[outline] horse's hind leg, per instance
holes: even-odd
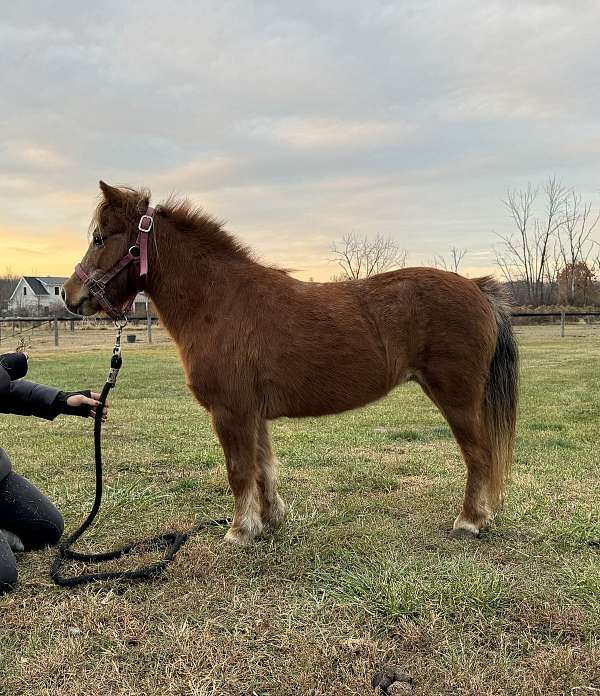
[[[467,416],[451,412],[447,417],[458,443],[467,466],[467,478],[465,494],[462,508],[453,525],[452,537],[459,538],[465,538],[477,536],[482,528],[486,526],[493,517],[494,511],[490,502],[490,482],[491,452],[485,428],[480,425],[478,414],[473,412]]]
[[[261,508],[262,520],[264,524],[279,525],[283,520],[286,513],[286,505],[277,491],[276,482],[277,461],[272,450],[268,421],[260,418],[258,426],[257,454],[258,472],[258,484],[261,497]]]
[[[465,494],[462,509],[454,522],[452,536],[456,538],[476,537],[482,528],[491,520],[494,512],[490,503],[491,468],[492,464],[489,438],[483,419],[482,405],[483,389],[472,385],[464,385],[458,394],[455,389],[444,388],[441,382],[420,382],[425,391],[440,409],[448,422],[459,446],[467,467],[467,478]]]
[[[263,529],[263,523],[261,517],[261,500],[258,480],[257,453],[258,449],[257,438],[257,418],[255,414],[245,415],[233,413],[227,409],[212,409],[211,414],[214,427],[223,448],[229,481],[234,497],[234,518],[230,529],[225,536],[226,540],[243,545],[250,543]]]

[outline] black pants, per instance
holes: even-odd
[[[60,513],[48,498],[26,479],[11,471],[0,483],[0,528],[5,529],[17,535],[21,540],[26,550],[37,549],[56,544],[62,535],[64,528],[64,522]],[[16,559],[4,537],[0,535],[0,594],[13,588],[17,579]]]

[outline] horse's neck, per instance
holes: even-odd
[[[183,336],[190,323],[190,316],[200,309],[207,315],[218,316],[220,307],[227,303],[228,297],[235,295],[242,275],[238,271],[240,265],[254,265],[249,260],[214,257],[206,257],[199,259],[192,254],[183,252],[171,259],[161,252],[160,261],[149,265],[149,272],[147,284],[147,293],[155,306],[162,321],[175,340]]]

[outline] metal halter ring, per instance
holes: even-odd
[[[153,217],[145,213],[140,219],[138,225],[138,230],[142,232],[149,233],[153,227]]]

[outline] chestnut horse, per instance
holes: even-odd
[[[276,461],[271,444],[269,421],[281,417],[320,416],[357,408],[383,397],[396,386],[409,380],[417,381],[446,418],[459,445],[467,467],[466,491],[461,511],[454,522],[453,536],[476,536],[502,504],[504,484],[512,461],[517,403],[518,353],[503,292],[490,276],[473,280],[433,268],[407,268],[359,280],[325,283],[302,282],[275,268],[262,265],[217,222],[188,202],[170,200],[156,208],[149,239],[145,288],[163,323],[177,344],[189,387],[200,404],[208,410],[224,452],[229,482],[235,499],[233,523],[225,538],[236,543],[247,544],[268,525],[282,522],[286,508],[276,488]],[[99,279],[133,248],[149,203],[149,192],[112,187],[100,182],[103,197],[92,221],[93,237],[79,269],[65,284],[62,296],[71,312],[88,316],[101,310],[97,296],[80,278]],[[133,292],[141,289],[139,264],[132,263],[118,272],[103,290],[108,303],[124,305]]]

